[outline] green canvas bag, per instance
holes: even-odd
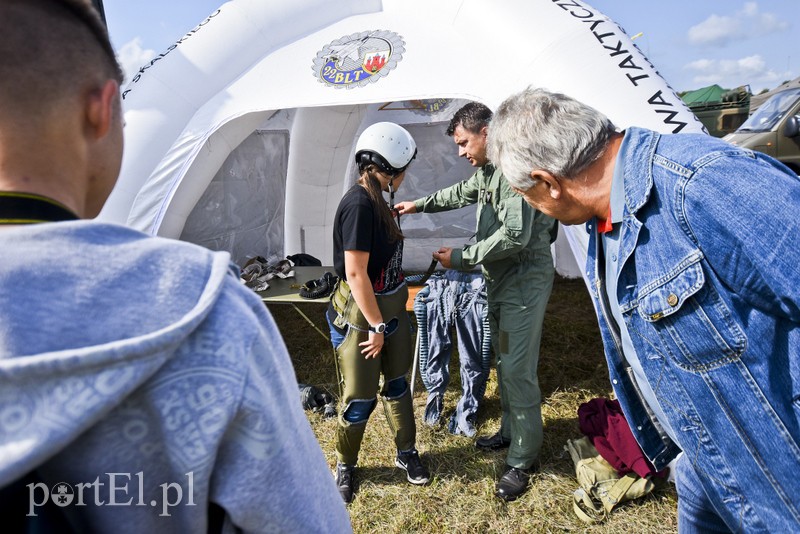
[[[621,503],[642,497],[653,491],[662,479],[643,478],[633,472],[621,476],[612,465],[601,456],[587,436],[576,440],[568,440],[564,448],[568,451],[574,463],[579,487],[573,494],[573,508],[577,516],[586,523],[598,523],[604,521],[613,510]]]

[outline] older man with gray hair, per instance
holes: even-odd
[[[787,167],[766,155],[732,146],[719,139],[699,134],[664,135],[634,126],[621,132],[600,112],[565,95],[532,88],[508,98],[496,112],[489,135],[489,156],[500,168],[514,189],[536,208],[567,224],[585,224],[590,235],[586,273],[599,320],[612,385],[638,442],[658,470],[684,451],[677,465],[678,515],[680,532],[768,531],[787,532],[800,529],[800,408],[800,286],[798,282],[800,181]]]

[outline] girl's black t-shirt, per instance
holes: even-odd
[[[356,184],[346,192],[339,204],[334,221],[333,240],[334,267],[337,275],[345,280],[344,251],[353,250],[369,252],[367,272],[376,293],[388,292],[402,284],[404,280],[402,268],[402,240],[391,242],[386,227],[372,204],[367,192],[362,186]]]

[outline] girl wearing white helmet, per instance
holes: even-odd
[[[381,122],[368,127],[357,140],[355,157],[360,176],[358,181],[342,198],[334,220],[334,266],[340,281],[332,296],[327,315],[336,356],[340,385],[341,408],[337,427],[337,485],[344,501],[349,503],[353,498],[355,468],[367,421],[376,404],[376,397],[379,393],[390,428],[394,429],[397,451],[396,465],[406,472],[407,480],[413,484],[427,484],[430,476],[415,447],[416,430],[409,385],[406,378],[413,359],[413,346],[409,316],[405,308],[408,292],[402,269],[403,235],[382,192],[393,194],[403,181],[407,167],[416,155],[416,142],[405,129],[395,123]],[[379,391],[381,374],[384,383]]]

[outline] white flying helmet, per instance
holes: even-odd
[[[355,160],[360,169],[372,162],[387,174],[396,175],[405,170],[416,155],[417,150],[415,141],[409,132],[398,124],[387,122],[379,122],[370,126],[363,131],[356,144]]]

